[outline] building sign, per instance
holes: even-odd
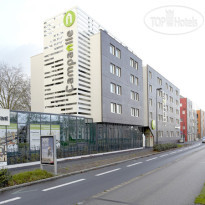
[[[65,40],[65,44],[67,52],[67,84],[65,90],[69,93],[73,91],[74,89],[73,85],[74,83],[73,68],[76,63],[73,59],[74,55],[73,47],[74,47],[73,43],[74,41],[73,39],[74,31],[73,29],[67,31],[67,35]],[[66,27],[70,27],[74,24],[75,20],[75,13],[72,11],[68,11],[65,15],[63,21],[63,22]]]
[[[8,109],[0,109],[0,125],[8,125],[6,126],[10,125],[10,110]]]
[[[41,136],[41,164],[54,164],[54,136]]]
[[[156,121],[154,120],[151,121],[151,126],[152,130],[155,130],[156,128]]]
[[[65,15],[63,21],[65,26],[68,27],[72,26],[75,21],[75,13],[72,11],[68,11]]]
[[[167,116],[166,103],[166,95],[164,91],[162,97],[163,111],[163,122],[167,122]]]

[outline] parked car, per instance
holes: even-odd
[[[205,137],[202,138],[202,143],[205,143]]]

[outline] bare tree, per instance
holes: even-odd
[[[8,109],[13,110],[19,110],[30,111],[31,108],[30,103],[30,80],[27,76],[23,74],[21,68],[15,67],[11,67],[6,64],[1,63],[3,64],[0,64],[0,108]]]

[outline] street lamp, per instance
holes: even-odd
[[[156,91],[156,144],[158,144],[158,112],[157,99],[157,91],[159,91],[163,89],[161,88],[157,88]]]

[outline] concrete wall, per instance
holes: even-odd
[[[99,33],[94,35],[90,37],[91,47],[91,54],[92,52],[91,59],[91,80],[92,78],[91,87],[91,118],[93,118],[93,122],[102,122],[102,98],[101,91],[102,93],[101,70],[101,34]]]
[[[44,112],[44,81],[43,62],[43,54],[41,54],[31,57],[31,77],[32,75],[31,82],[31,111],[36,112]]]

